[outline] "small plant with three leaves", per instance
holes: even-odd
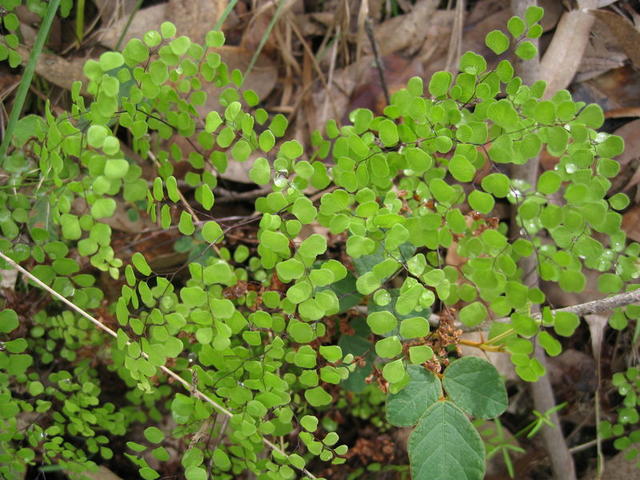
[[[248,470],[261,479],[315,478],[322,461],[340,465],[347,460],[347,448],[325,413],[349,391],[361,391],[372,381],[386,394],[386,417],[390,425],[415,427],[408,442],[411,471],[414,480],[482,479],[485,469],[485,446],[469,418],[495,419],[506,410],[508,399],[503,380],[489,361],[458,355],[461,329],[489,325],[489,335],[478,348],[509,353],[519,377],[533,383],[546,373],[532,353],[536,341],[552,356],[561,353],[559,337],[571,337],[581,321],[575,313],[550,311],[541,290],[525,286],[519,259],[535,256],[540,277],[571,293],[585,289],[585,269],[597,271],[600,292],[613,295],[634,287],[640,244],[627,242],[618,211],[630,204],[626,194],[607,195],[624,145],[619,137],[596,131],[605,121],[600,107],[577,102],[564,89],[545,100],[545,82],[524,85],[506,58],[490,71],[484,58],[469,51],[460,58],[459,73],[437,72],[425,86],[417,76],[393,96],[381,117],[364,108],[351,112],[349,126],[329,120],[324,133],[314,132],[309,152],[296,140],[286,140],[288,121],[281,113],[271,117],[252,90],[242,90],[243,73],[229,70],[217,50],[226,41],[221,31],[210,31],[203,46],[177,33],[171,23],[129,42],[121,52],[106,52],[83,67],[89,83],[72,86],[70,112],[55,116],[47,103],[44,116],[30,114],[16,121],[3,146],[4,185],[0,192],[1,267],[21,269],[25,282],[16,294],[40,299],[28,305],[6,299],[0,321],[0,475],[18,479],[30,465],[55,465],[72,472],[85,472],[114,457],[113,443],[126,439],[128,457],[145,480],[159,478],[159,464],[170,459],[169,445],[183,445],[180,462],[188,480],[237,478]],[[178,277],[155,271],[141,252],[130,254],[115,249],[109,220],[122,205],[132,219],[145,214],[164,231],[177,232],[176,249],[190,254]],[[256,214],[236,224],[211,215],[220,174],[232,163],[252,158],[251,180],[272,190],[255,201]],[[486,43],[498,56],[512,50],[523,60],[538,54],[530,39],[540,37],[542,8],[529,8],[524,18],[511,17],[506,34],[496,30],[487,35]],[[559,161],[532,186],[509,178],[504,167],[533,159],[544,149]],[[493,215],[497,200],[515,206],[521,238],[510,242],[507,225]],[[200,113],[206,99],[204,81],[220,86],[222,110]],[[229,240],[230,231],[257,224],[257,245]],[[95,272],[122,281],[115,298],[106,297]],[[615,318],[638,319],[640,311],[620,306]],[[302,229],[319,224],[341,243]],[[175,163],[186,160],[191,168],[182,180],[175,176]],[[37,286],[67,304],[43,302]],[[454,250],[461,263],[447,264],[445,252]],[[177,135],[187,140],[189,153],[172,141]],[[112,399],[112,381],[126,392]],[[135,441],[127,436],[134,427],[143,432]],[[181,189],[193,192],[192,209]],[[175,426],[160,425],[167,412]]]

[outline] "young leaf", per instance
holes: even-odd
[[[493,30],[487,34],[485,40],[485,44],[495,53],[499,55],[505,52],[509,48],[510,44],[509,38],[500,30]]]

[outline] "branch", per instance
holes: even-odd
[[[117,338],[117,333],[112,329],[105,325],[85,311],[61,295],[3,253],[0,251],[0,258],[8,263],[10,266],[24,275],[30,280],[54,297],[64,303],[72,309],[87,319],[97,327],[107,333],[112,337]],[[189,393],[195,397],[200,399],[213,406],[215,410],[230,418],[234,415],[231,411],[227,409],[211,398],[170,369],[163,365],[159,367],[165,374],[182,384]],[[263,437],[263,441],[265,445],[278,454],[286,457],[288,455],[284,451],[268,439]],[[305,468],[300,470],[311,479],[318,479],[314,475]],[[148,355],[142,351],[142,356],[148,359]]]
[[[626,306],[635,303],[640,303],[640,288],[627,292],[581,304],[551,310],[552,314],[563,312],[573,313],[579,316],[602,313],[617,308]],[[468,327],[459,322],[455,322],[455,327],[466,332],[470,332],[486,330],[491,323],[510,323],[511,317],[503,317],[494,320],[488,321],[473,327]],[[440,316],[436,314],[431,314],[428,320],[432,326],[437,327],[440,321]],[[531,316],[535,320],[541,320],[543,315],[539,312]]]

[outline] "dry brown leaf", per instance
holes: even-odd
[[[69,90],[75,80],[85,80],[83,70],[83,66],[87,59],[78,57],[67,59],[53,54],[41,53],[38,57],[38,61],[36,65],[36,73],[50,82],[58,86]],[[25,47],[19,46],[17,50],[23,58],[28,58],[31,52]]]
[[[565,393],[577,391],[584,392],[591,392],[595,391],[596,381],[595,362],[592,356],[579,350],[568,348],[559,355],[555,357],[549,357],[547,360],[549,368],[548,370],[552,384],[556,387],[558,392]]]
[[[133,38],[142,38],[145,33],[151,30],[157,30],[163,21],[167,20],[166,11],[168,4],[162,3],[142,9],[136,13],[123,39],[122,45],[124,45]],[[110,26],[99,31],[97,37],[99,42],[106,47],[112,49],[116,47],[119,38],[128,21],[128,17],[123,17]]]
[[[346,112],[347,114],[358,108],[367,108],[381,115],[384,109],[387,105],[385,96],[379,78],[379,73],[376,67],[372,66],[360,83],[351,96],[349,105]],[[385,80],[389,93],[392,94],[398,90],[404,88],[409,79],[415,76],[421,76],[423,72],[420,62],[415,61],[411,61],[399,55],[389,55],[382,58],[384,68]],[[344,116],[342,120],[347,120]]]
[[[71,480],[79,480],[83,479],[96,480],[123,480],[107,468],[103,466],[99,466],[97,471],[93,472],[83,472],[77,473],[67,472]]]
[[[462,42],[462,52],[471,50],[486,57],[490,68],[497,63],[497,56],[486,46],[484,41],[486,34],[495,29],[503,29],[505,24],[511,16],[511,11],[508,7],[490,15],[464,31]],[[444,43],[445,50],[444,54],[424,64],[425,70],[423,78],[428,79],[436,72],[444,69],[446,62],[446,51],[447,43]]]
[[[245,90],[250,89],[255,91],[261,99],[266,99],[275,86],[278,78],[278,73],[276,65],[268,58],[264,55],[260,55],[250,73],[246,76],[241,90]],[[237,69],[244,73],[249,65],[253,56],[253,52],[248,50],[243,47],[231,46],[224,46],[213,50],[220,54],[222,61],[228,64],[229,71]],[[212,110],[218,110],[221,108],[218,101],[218,97],[223,89],[217,88],[211,83],[203,82],[203,89],[208,93],[208,100],[204,106],[197,109],[203,114],[205,114]]]
[[[548,83],[544,97],[549,98],[559,90],[567,88],[572,81],[582,61],[583,57],[595,19],[593,15],[582,10],[573,10],[563,14],[557,27],[552,41],[540,63],[540,78]]]
[[[139,10],[134,16],[121,44],[125,45],[131,38],[141,38],[148,31],[158,29],[162,22],[169,21],[176,25],[178,35],[186,35],[200,44],[204,41],[204,35],[215,26],[215,24],[226,5],[226,0],[172,0],[168,3],[162,3]],[[105,46],[112,49],[116,46],[117,42],[129,19],[125,16],[100,31],[97,39]]]
[[[632,107],[626,107],[613,109],[605,112],[605,118],[623,118],[636,117],[640,117],[640,106],[634,106]]]
[[[629,210],[623,214],[622,228],[630,239],[640,243],[640,205],[635,205]]]
[[[640,170],[638,166],[640,143],[640,118],[627,123],[621,127],[617,129],[614,133],[624,139],[625,143],[625,151],[616,158],[621,166],[621,172],[613,181],[611,191],[628,191],[633,187],[640,183]]]
[[[450,38],[455,17],[455,10],[436,10],[428,23],[423,28],[421,35],[422,40],[422,45],[417,57],[423,65],[428,65],[432,59],[436,59],[446,54],[448,46],[448,39]]]
[[[314,106],[313,111],[315,114],[313,118],[308,119],[312,131],[316,129],[323,130],[327,120],[331,118],[341,119],[348,113],[347,110],[350,103],[351,96],[353,92],[359,84],[357,79],[361,79],[371,67],[374,59],[370,56],[366,56],[342,69],[336,70],[330,83],[329,88],[314,92],[312,97]],[[324,105],[328,98],[329,109],[324,110]]]
[[[584,476],[582,480],[619,480],[623,479],[630,480],[637,479],[639,475],[639,470],[635,461],[631,461],[627,458],[628,452],[626,451],[621,451],[611,458],[606,459],[603,475],[599,475],[596,473],[595,468]]]
[[[476,2],[467,16],[466,21],[467,26],[471,26],[498,12],[506,9],[510,9],[510,0],[483,0],[485,1]]]
[[[621,48],[617,39],[606,24],[600,18],[596,18],[590,36],[584,55],[576,76],[574,81],[581,82],[596,77],[612,69],[621,67],[627,59],[627,56]]]
[[[592,345],[592,350],[597,364],[599,364],[601,355],[603,338],[604,336],[604,331],[608,324],[608,320],[607,316],[596,314],[589,315],[585,315],[585,319],[589,327]]]
[[[227,0],[169,0],[165,13],[168,21],[172,22],[176,25],[178,34],[188,36],[194,41],[198,43],[203,43],[206,33],[213,29],[220,16],[227,5]]]
[[[619,108],[636,106],[640,97],[640,72],[629,65],[624,66],[610,71],[598,77],[577,85],[577,87],[583,87],[587,90],[588,95],[578,100],[590,102],[596,101],[607,111],[612,109]]]
[[[102,20],[105,24],[118,20],[119,18],[126,17],[134,11],[137,0],[94,0]]]
[[[640,42],[640,33],[631,22],[622,16],[613,12],[604,10],[596,10],[591,13],[604,23],[615,37],[619,44],[636,68],[640,67],[640,51],[637,46]]]
[[[439,2],[436,0],[421,0],[415,4],[413,9],[410,13],[394,17],[375,27],[375,37],[380,49],[381,55],[385,55],[403,50],[403,49],[413,46],[410,53],[414,53],[421,46],[421,42],[415,42],[416,38],[423,38],[423,30],[436,10]]]

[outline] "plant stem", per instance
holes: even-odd
[[[0,145],[0,165],[3,165],[6,159],[5,157],[14,133],[16,126],[21,114],[26,98],[36,67],[37,61],[47,39],[54,18],[60,4],[61,0],[50,0],[48,6],[47,11],[42,21],[37,35],[27,64],[24,69],[21,81],[15,96],[12,108],[2,142]]]
[[[245,73],[244,74],[245,79],[252,70],[266,42],[269,37],[272,30],[280,16],[282,10],[285,5],[285,0],[279,0],[275,11],[273,16],[264,33]]]
[[[76,7],[76,13],[75,30],[76,38],[79,46],[82,42],[84,37],[85,0],[77,0]]]
[[[470,340],[460,339],[458,344],[464,345],[470,347],[477,348],[484,351],[493,352],[503,352],[503,347],[499,345],[497,346],[491,345],[487,342],[479,342]]]
[[[119,50],[126,34],[129,29],[133,19],[136,14],[141,7],[144,0],[138,0],[130,14],[124,27],[118,39],[114,50]]]

